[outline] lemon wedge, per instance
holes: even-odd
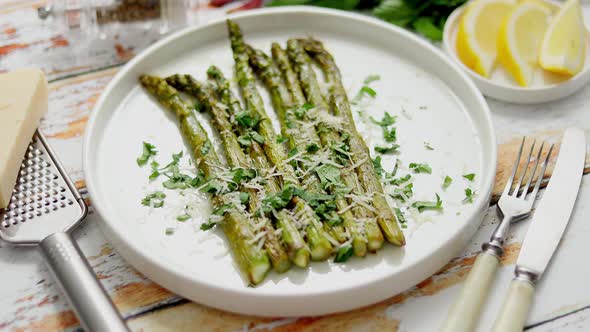
[[[540,66],[546,70],[562,74],[574,75],[581,71],[584,65],[586,44],[585,37],[585,29],[579,0],[567,0],[562,6],[554,19],[549,26],[542,41],[539,62]]]
[[[520,86],[529,86],[532,80],[536,68],[538,68],[538,60],[540,47],[547,29],[551,15],[551,10],[546,6],[537,2],[531,1],[525,1],[516,6],[504,20],[498,33],[497,45],[498,59]]]
[[[505,16],[509,14],[516,4],[516,0],[475,0],[468,5],[460,20],[457,36],[456,45],[457,54],[460,60],[468,67],[479,74],[485,77],[489,76],[496,62],[497,52],[497,36],[503,20]]]

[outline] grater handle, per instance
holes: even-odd
[[[68,233],[54,233],[40,242],[40,249],[52,272],[69,299],[85,330],[90,331],[107,331],[111,332],[128,331],[127,327],[105,291],[97,279],[88,263],[77,245]]]

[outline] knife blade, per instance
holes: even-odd
[[[553,173],[529,227],[518,258],[515,270],[515,276],[510,285],[508,293],[492,331],[497,332],[503,332],[522,331],[534,297],[534,285],[547,268],[553,254],[557,248],[569,221],[579,190],[585,162],[586,144],[584,132],[576,128],[570,128],[565,131],[562,141],[558,158]]]
[[[574,206],[578,193],[584,168],[586,147],[585,136],[582,130],[575,128],[569,128],[564,134],[557,162],[548,185],[540,201],[530,224],[517,261],[517,267],[524,268],[540,276],[545,270],[564,233]]]

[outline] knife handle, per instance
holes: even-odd
[[[482,307],[490,290],[492,282],[499,264],[499,260],[498,256],[492,253],[484,251],[479,254],[471,270],[459,295],[456,299],[441,330],[444,332],[466,332],[473,331],[476,325]]]
[[[534,279],[526,275],[520,274],[517,267],[516,276],[511,283],[508,292],[492,330],[494,332],[511,332],[522,331],[530,310],[534,296]]]

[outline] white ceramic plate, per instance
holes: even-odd
[[[183,198],[169,192],[165,208],[152,211],[138,203],[147,192],[162,187],[158,184],[148,184],[149,167],[139,169],[134,159],[140,154],[142,140],[158,146],[160,163],[169,160],[171,154],[185,148],[175,121],[146,95],[136,81],[141,72],[162,75],[187,72],[202,78],[209,64],[217,64],[226,73],[232,73],[233,60],[223,21],[181,31],[155,44],[127,64],[110,83],[97,104],[88,126],[84,152],[84,170],[93,205],[103,218],[102,228],[117,250],[135,267],[151,279],[183,297],[211,306],[235,312],[265,316],[317,315],[346,310],[374,303],[407,289],[434,273],[459,251],[476,230],[487,207],[495,173],[496,145],[488,107],[478,90],[463,72],[438,50],[410,33],[368,17],[338,11],[300,7],[252,11],[234,17],[244,30],[247,42],[268,51],[271,41],[286,42],[288,37],[312,35],[321,39],[334,55],[343,73],[345,86],[356,92],[367,74],[380,74],[382,79],[371,86],[380,94],[364,113],[381,119],[385,110],[398,116],[398,135],[402,150],[400,156],[406,173],[408,162],[427,162],[433,167],[433,175],[416,175],[415,199],[432,200],[437,191],[446,205],[443,213],[428,212],[422,215],[431,222],[413,223],[406,229],[407,245],[401,249],[388,245],[377,254],[361,259],[354,258],[343,264],[328,262],[312,263],[309,269],[293,269],[282,275],[272,273],[263,284],[255,288],[247,287],[236,270],[223,236],[218,230],[211,233],[198,230],[198,221],[176,224],[175,219],[183,205]],[[357,124],[371,146],[380,143],[382,129],[359,118]],[[474,204],[463,204],[464,190],[468,185],[478,191]],[[454,177],[454,183],[445,192],[440,188],[445,174]],[[393,169],[394,157],[384,157],[383,167]],[[474,183],[461,178],[462,173],[477,173]],[[175,235],[164,235],[166,227],[176,227]],[[424,142],[430,143],[434,150],[426,150]],[[204,203],[202,218],[206,218],[207,207]]]
[[[566,97],[576,92],[590,80],[590,52],[586,52],[586,57],[584,67],[582,71],[573,77],[569,78],[539,69],[535,72],[531,86],[527,87],[522,87],[517,84],[510,75],[502,66],[498,65],[494,70],[489,78],[482,77],[467,67],[460,61],[456,52],[456,37],[460,18],[464,10],[464,5],[454,10],[447,20],[445,24],[443,36],[443,47],[456,64],[462,68],[474,81],[484,95],[500,100],[510,102],[524,104],[531,104],[551,101]],[[548,0],[542,0],[555,11],[559,9],[560,3]],[[590,33],[586,32],[586,48],[590,50]]]

